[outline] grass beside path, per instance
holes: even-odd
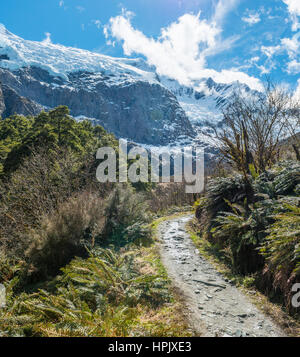
[[[7,306],[0,310],[0,336],[7,337],[135,337],[143,336],[148,337],[185,337],[192,336],[193,332],[189,328],[181,300],[174,290],[160,259],[157,237],[157,228],[160,222],[170,217],[164,217],[152,223],[154,242],[150,247],[144,247],[130,246],[119,251],[97,248],[92,251],[87,259],[75,258],[53,280],[44,282],[39,289],[33,293],[15,293],[14,288],[18,280],[13,280],[7,284]]]

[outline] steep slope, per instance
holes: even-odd
[[[0,116],[4,118],[14,114],[31,115],[35,115],[39,113],[43,108],[43,107],[39,105],[25,97],[20,96],[17,92],[8,86],[2,85],[0,81]]]
[[[165,77],[160,79],[161,83],[171,91],[176,97],[180,105],[183,109],[188,117],[194,129],[196,136],[194,141],[205,146],[212,147],[216,146],[216,141],[214,137],[214,131],[211,126],[223,127],[223,116],[222,112],[231,101],[236,93],[246,96],[257,93],[258,92],[252,90],[246,85],[238,82],[234,82],[230,84],[217,83],[210,78],[204,78],[193,83],[190,87],[182,86],[178,82]]]
[[[86,51],[45,43],[26,41],[10,33],[2,26],[0,30],[0,82],[8,87],[19,95],[25,97],[47,109],[60,105],[68,105],[74,117],[87,117],[99,123],[119,137],[127,138],[135,142],[153,145],[166,145],[184,140],[191,140],[195,135],[192,127],[184,111],[179,104],[175,96],[157,80],[155,72],[147,72],[137,67],[130,65],[139,62],[137,66],[143,66],[143,61],[115,59]],[[14,113],[6,111],[6,116]]]
[[[185,113],[172,93],[158,84],[141,81],[125,82],[117,85],[111,82],[110,77],[99,73],[81,72],[69,73],[68,81],[50,76],[48,72],[38,67],[27,67],[12,72],[5,69],[0,69],[0,81],[19,94],[41,105],[45,108],[51,108],[61,105],[67,105],[70,109],[73,116],[81,118],[85,116],[102,125],[117,136],[130,139],[136,142],[155,145],[166,145],[183,137],[192,138],[194,134],[192,127]]]

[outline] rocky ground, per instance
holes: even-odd
[[[183,297],[188,310],[189,319],[192,328],[202,336],[207,337],[273,337],[284,336],[283,331],[279,328],[267,317],[261,312],[234,286],[218,272],[215,269],[208,261],[201,257],[185,228],[185,225],[192,216],[186,216],[173,219],[162,223],[159,227],[159,233],[161,244],[161,252],[162,260],[175,287],[178,288]]]

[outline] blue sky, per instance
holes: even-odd
[[[171,75],[182,82],[196,79],[202,76],[210,76],[220,82],[239,79],[255,86],[268,75],[275,81],[296,88],[300,72],[300,0],[132,0],[10,0],[0,2],[0,23],[4,24],[8,30],[28,40],[40,41],[49,36],[52,42],[90,50],[117,57],[128,56],[143,56],[162,74]]]

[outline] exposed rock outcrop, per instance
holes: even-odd
[[[19,95],[16,91],[4,84],[0,85],[0,114],[3,119],[9,116],[14,114],[31,115],[36,115],[42,110],[42,106],[39,105],[30,100],[29,99]]]
[[[166,145],[179,140],[185,137],[192,138],[195,133],[185,113],[172,93],[161,85],[144,81],[133,81],[129,78],[120,83],[112,82],[112,77],[97,73],[79,72],[69,74],[69,80],[65,81],[58,77],[53,77],[46,71],[37,67],[28,67],[14,72],[4,69],[0,69],[0,81],[4,83],[5,93],[5,98],[10,98],[3,116],[11,115],[15,112],[23,114],[35,114],[40,108],[51,108],[61,105],[67,105],[74,117],[87,117],[102,125],[118,137],[126,138],[139,143],[158,145]]]

